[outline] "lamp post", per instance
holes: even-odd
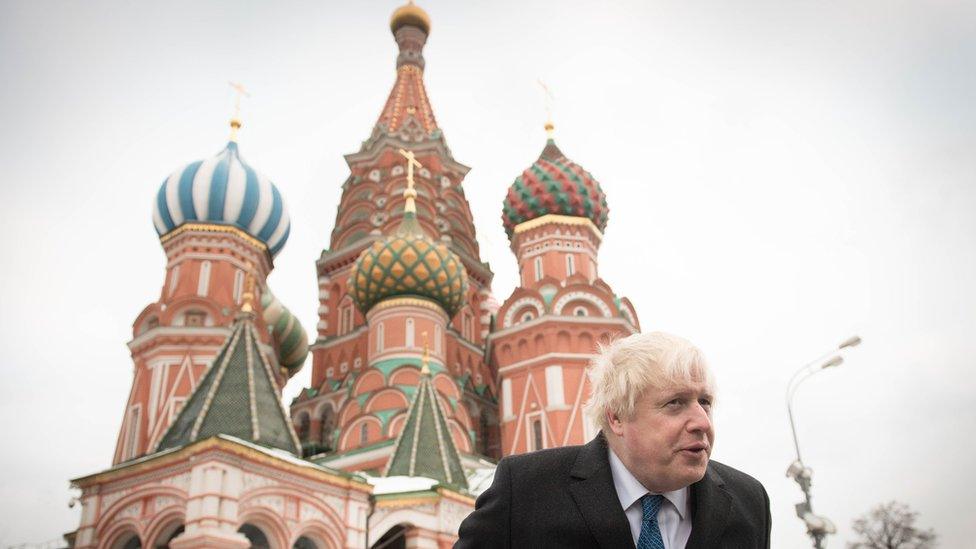
[[[796,504],[796,514],[804,523],[816,549],[823,549],[825,536],[836,533],[836,527],[828,518],[813,514],[810,489],[812,484],[812,469],[803,464],[800,451],[792,406],[794,396],[800,384],[817,373],[827,368],[839,366],[845,360],[837,353],[843,349],[853,347],[861,343],[861,338],[853,335],[835,348],[806,364],[794,373],[787,386],[786,399],[787,408],[796,454],[796,458],[786,471],[786,475],[794,480],[800,487],[804,494],[805,498],[803,502]]]

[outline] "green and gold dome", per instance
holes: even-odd
[[[378,303],[391,297],[412,296],[433,300],[445,310],[449,318],[453,317],[463,305],[468,286],[466,269],[458,258],[445,244],[435,241],[426,235],[416,219],[414,200],[417,192],[409,185],[404,194],[407,198],[403,222],[393,234],[375,242],[361,253],[352,270],[348,286],[359,309],[365,314]]]

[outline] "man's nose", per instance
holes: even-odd
[[[711,427],[711,419],[708,410],[698,402],[689,408],[691,416],[687,422],[686,427],[690,432],[703,431],[708,431]]]

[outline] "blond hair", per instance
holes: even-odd
[[[714,380],[701,350],[684,338],[662,332],[636,334],[600,345],[598,354],[591,362],[587,372],[591,387],[591,396],[585,407],[585,412],[594,424],[605,430],[608,428],[607,412],[611,412],[625,421],[633,418],[638,399],[650,388],[661,389],[688,384],[692,382],[704,382],[709,391],[714,393]]]

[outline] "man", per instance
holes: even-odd
[[[498,464],[492,486],[478,498],[475,510],[461,524],[455,549],[498,548],[586,547],[656,549],[769,548],[770,521],[768,496],[758,480],[709,458],[715,437],[711,419],[714,383],[702,354],[692,343],[675,336],[658,332],[632,335],[601,348],[589,369],[591,396],[585,412],[603,431],[587,445],[559,448],[503,458]]]

